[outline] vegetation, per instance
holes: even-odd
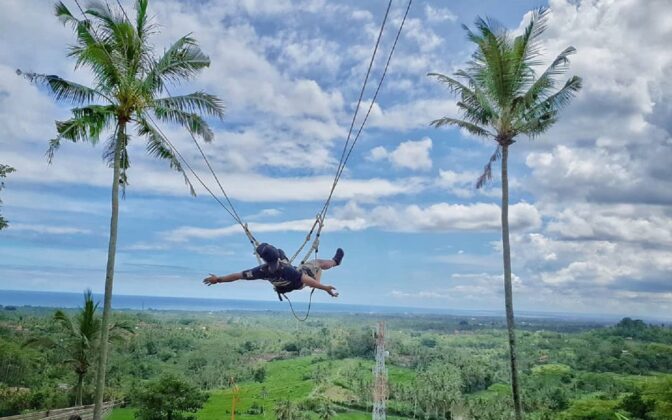
[[[113,322],[125,324],[135,333],[112,348],[106,398],[126,402],[129,406],[115,410],[112,419],[132,419],[159,408],[147,409],[153,401],[173,404],[174,415],[193,415],[202,420],[230,417],[233,398],[237,394],[236,417],[250,419],[275,418],[277,411],[298,418],[370,419],[373,357],[368,344],[378,317],[366,315],[315,315],[297,329],[286,313],[234,313],[145,312],[117,311]],[[614,419],[617,412],[629,419],[668,419],[672,402],[672,328],[627,319],[611,327],[587,322],[527,319],[519,325],[520,368],[525,413],[532,419]],[[510,401],[506,319],[417,316],[386,316],[389,388],[388,412],[389,418],[423,418],[506,419],[515,417]],[[76,397],[71,385],[77,383],[77,374],[66,361],[72,357],[58,347],[21,347],[25,341],[46,336],[58,341],[67,336],[62,326],[52,324],[54,311],[40,308],[19,308],[13,311],[0,310],[0,415],[12,415],[25,411],[74,405]],[[83,404],[93,402],[93,383],[84,380]],[[72,320],[81,311],[63,311]],[[204,401],[201,408],[188,401]],[[182,400],[166,395],[184,395]]]
[[[7,175],[15,171],[15,169],[10,166],[2,164],[0,164],[0,191],[4,188],[4,181],[1,180],[2,179],[6,178]],[[8,226],[8,223],[6,219],[0,214],[0,231]],[[2,202],[0,199],[0,204],[2,204]]]
[[[34,336],[23,345],[42,346],[55,348],[65,356],[64,363],[71,365],[77,377],[77,381],[74,388],[75,394],[75,405],[82,405],[83,400],[84,382],[93,360],[98,356],[100,340],[102,329],[100,317],[96,315],[98,303],[94,303],[91,291],[87,290],[84,295],[84,307],[72,318],[61,310],[57,310],[53,317],[54,321],[62,326],[64,333],[54,336]],[[124,332],[132,332],[125,324],[111,324],[110,329],[109,340],[118,341],[124,339]]]
[[[172,97],[159,97],[167,91],[167,83],[189,80],[210,64],[210,60],[200,49],[195,39],[189,36],[181,37],[157,59],[151,47],[150,36],[156,31],[148,18],[148,0],[137,0],[135,21],[131,21],[123,10],[113,10],[107,3],[91,2],[83,17],[78,19],[61,1],[55,5],[55,14],[62,23],[73,28],[78,42],[70,48],[69,55],[75,59],[77,68],[85,67],[94,75],[94,86],[90,87],[69,81],[55,75],[28,73],[24,75],[31,81],[45,86],[58,101],[73,104],[71,120],[56,121],[57,137],[51,140],[48,152],[50,160],[63,141],[98,143],[100,136],[111,129],[104,155],[113,169],[112,190],[112,211],[110,229],[101,340],[97,381],[95,419],[100,419],[105,382],[107,359],[107,337],[110,318],[117,236],[119,187],[125,188],[128,183],[127,172],[130,166],[128,147],[130,140],[129,123],[135,127],[137,135],[146,139],[148,154],[168,161],[172,169],[182,172],[182,167],[171,145],[155,122],[153,115],[159,121],[178,124],[207,141],[212,141],[213,133],[200,114],[223,118],[223,105],[218,98],[204,92]],[[194,192],[185,174],[185,181]]]
[[[149,383],[134,396],[135,403],[138,408],[135,414],[135,417],[142,420],[183,420],[195,418],[195,417],[184,413],[194,413],[203,407],[203,404],[208,400],[208,395],[182,379],[174,375],[169,374]]]
[[[502,193],[501,216],[505,299],[510,357],[512,394],[517,419],[522,419],[523,408],[519,380],[512,293],[508,209],[509,205],[508,164],[509,148],[520,134],[535,137],[546,131],[556,122],[559,110],[568,104],[571,99],[581,88],[581,78],[573,75],[558,91],[556,78],[568,69],[568,57],[576,51],[573,47],[566,48],[541,75],[537,76],[535,69],[540,63],[540,37],[544,31],[548,9],[540,9],[532,17],[522,35],[513,38],[505,28],[495,23],[480,18],[476,20],[477,33],[465,27],[469,40],[476,44],[476,49],[466,70],[458,70],[453,77],[435,73],[430,73],[459,96],[458,107],[462,115],[462,119],[446,117],[431,122],[436,127],[454,125],[478,136],[492,139],[498,144],[476,185],[480,189],[492,176],[492,164],[501,158],[501,173]]]

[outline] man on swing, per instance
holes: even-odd
[[[333,259],[327,260],[318,259],[309,261],[296,268],[291,265],[284,252],[267,243],[262,243],[256,249],[257,254],[262,258],[265,263],[254,268],[240,272],[221,276],[211,275],[202,281],[208,286],[219,283],[226,283],[241,280],[247,280],[264,279],[270,281],[279,295],[302,289],[306,286],[323,290],[333,297],[338,297],[338,293],[334,287],[329,285],[323,285],[320,281],[322,270],[327,270],[341,264],[345,252],[339,247]]]

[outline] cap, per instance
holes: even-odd
[[[257,254],[262,258],[267,265],[270,272],[275,272],[279,268],[280,262],[279,258],[280,254],[278,250],[273,246],[267,243],[261,243],[256,249]]]

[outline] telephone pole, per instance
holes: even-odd
[[[375,334],[376,342],[376,350],[375,365],[373,369],[374,379],[373,400],[373,405],[372,420],[386,420],[386,400],[388,395],[387,382],[387,370],[385,366],[385,358],[388,354],[385,350],[385,325],[384,321],[380,321]]]

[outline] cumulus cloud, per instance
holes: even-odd
[[[370,118],[369,126],[384,129],[405,131],[416,128],[427,127],[432,120],[441,116],[446,115],[457,114],[456,102],[451,99],[434,99],[424,98],[411,101],[407,103],[396,104],[384,109],[376,102],[373,107]]]
[[[404,207],[388,206],[374,206],[370,208],[363,208],[353,203],[334,210],[334,216],[329,218],[325,225],[325,231],[340,231],[344,230],[357,231],[368,229],[376,229],[399,232],[491,231],[500,229],[500,214],[499,205],[480,203],[466,205],[456,205],[445,203],[440,203],[424,207],[413,205]],[[164,237],[173,241],[186,241],[190,239],[212,239],[232,235],[240,234],[240,226],[234,224],[220,228],[205,228],[186,226],[164,233]],[[510,206],[510,226],[513,232],[538,227],[542,221],[535,206],[523,202]],[[250,223],[250,230],[261,232],[308,232],[315,219],[304,219],[270,223]]]
[[[455,273],[444,281],[445,286],[430,288],[422,287],[418,290],[402,290],[394,289],[388,295],[395,299],[417,301],[427,300],[432,301],[446,301],[458,303],[462,307],[479,302],[478,307],[483,308],[492,303],[500,301],[503,297],[503,275],[480,272],[481,273]],[[516,293],[525,293],[525,286],[520,278],[512,272],[512,285]]]
[[[410,140],[400,143],[396,149],[389,151],[384,146],[379,146],[371,150],[368,157],[372,161],[377,161],[386,160],[392,163],[394,166],[414,170],[428,170],[432,168],[432,161],[430,156],[430,152],[432,147],[432,140],[427,137],[417,141]]]
[[[433,23],[450,22],[454,22],[457,20],[457,16],[448,8],[435,8],[428,4],[426,4],[424,10],[426,18],[429,22]]]

